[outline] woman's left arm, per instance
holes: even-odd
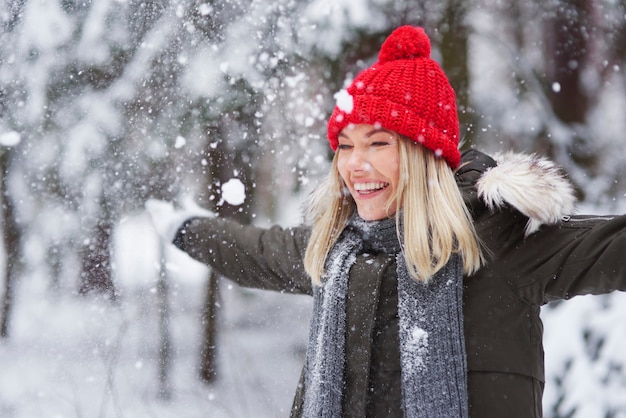
[[[513,246],[503,254],[503,265],[509,272],[506,276],[511,280],[511,284],[523,298],[535,304],[540,305],[553,300],[568,299],[576,295],[608,293],[617,290],[626,290],[626,215],[616,216],[580,216],[565,217],[557,224],[546,226]]]

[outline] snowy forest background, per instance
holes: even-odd
[[[551,0],[547,1],[463,0],[421,1],[407,0],[1,0],[0,5],[0,180],[2,243],[0,286],[0,417],[287,417],[305,351],[310,301],[306,298],[242,289],[159,242],[143,207],[148,198],[199,205],[247,223],[295,225],[300,219],[299,204],[328,168],[329,152],[325,139],[325,122],[334,104],[333,95],[359,71],[372,63],[385,36],[401,23],[424,26],[431,37],[434,58],[441,63],[456,90],[465,145],[490,152],[505,149],[546,154],[564,166],[579,190],[582,213],[626,213],[626,6],[623,0]],[[614,294],[579,298],[544,308],[547,375],[544,409],[546,417],[626,417],[626,296]],[[233,178],[245,184],[245,203],[231,205],[220,187]]]

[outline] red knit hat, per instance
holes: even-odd
[[[409,26],[402,26],[393,31],[383,44],[378,57],[378,62],[358,74],[349,87],[336,95],[337,104],[328,122],[328,139],[334,152],[338,146],[338,135],[348,124],[368,124],[377,125],[407,137],[434,151],[439,156],[444,158],[452,169],[456,168],[460,162],[460,153],[458,149],[459,135],[459,125],[455,99],[455,93],[440,66],[430,58],[430,40],[422,28]]]

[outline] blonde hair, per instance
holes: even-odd
[[[483,263],[480,243],[475,231],[472,218],[455,181],[454,174],[444,159],[436,157],[432,151],[399,135],[400,176],[395,195],[391,197],[386,206],[387,211],[395,202],[398,209],[395,214],[397,222],[402,210],[404,228],[400,235],[408,271],[415,280],[426,282],[447,263],[452,254],[462,255],[464,273],[470,275],[477,271]],[[312,224],[312,231],[304,259],[305,268],[315,284],[321,284],[327,257],[356,208],[355,203],[338,172],[336,153],[329,173],[325,180],[311,196],[307,205],[307,215]]]

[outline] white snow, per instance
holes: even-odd
[[[221,186],[222,198],[227,202],[232,205],[238,206],[244,203],[246,197],[245,188],[244,184],[238,178],[232,178],[227,181]]]
[[[178,187],[191,195],[208,170],[209,158],[196,148],[207,140],[206,126],[169,125],[178,101],[185,100],[197,111],[220,111],[219,103],[233,90],[229,82],[240,78],[264,94],[271,106],[255,110],[259,131],[275,143],[265,174],[279,193],[275,211],[276,223],[293,224],[300,220],[300,196],[292,196],[295,185],[313,187],[316,176],[329,168],[324,137],[328,96],[325,75],[316,72],[317,65],[286,63],[283,58],[293,51],[305,55],[313,45],[321,53],[339,53],[341,45],[352,41],[356,29],[376,33],[389,25],[389,18],[378,12],[385,1],[313,0],[288,17],[297,2],[252,0],[222,26],[217,12],[242,2],[198,3],[191,12],[183,1],[165,7],[163,15],[144,15],[141,8],[153,2],[29,0],[9,3],[14,10],[0,10],[1,41],[12,48],[0,48],[0,84],[8,99],[0,117],[0,153],[24,150],[13,163],[10,189],[19,203],[19,222],[28,226],[24,244],[24,268],[17,283],[9,338],[0,341],[0,418],[62,417],[288,417],[306,348],[311,298],[242,289],[226,281],[222,282],[219,316],[218,380],[209,386],[200,382],[197,374],[202,326],[200,318],[209,270],[170,246],[162,247],[144,216],[126,212],[116,230],[112,270],[120,296],[115,303],[77,294],[80,259],[74,251],[86,239],[80,233],[105,196],[125,197],[126,179],[120,174],[145,164],[144,155],[152,156],[159,167],[173,137],[176,156],[169,162],[183,168],[192,180]],[[544,406],[546,418],[571,415],[575,418],[625,418],[626,293],[578,298],[544,309],[547,382]],[[548,126],[554,144],[567,144],[570,128],[555,123],[540,95],[519,93],[537,91],[542,47],[518,55],[506,38],[509,22],[488,6],[468,10],[471,98],[486,147],[531,149],[531,145],[512,140]],[[599,92],[587,126],[594,145],[603,151],[599,178],[576,177],[592,200],[607,203],[583,208],[600,213],[626,211],[626,196],[610,192],[620,185],[604,180],[624,167],[623,133],[626,129],[623,63],[605,63],[614,74]],[[161,266],[161,251],[165,251],[171,315],[169,327],[173,340],[168,399],[159,398],[157,277]],[[246,201],[246,189],[235,177],[222,185],[222,200],[236,206]],[[192,35],[200,33],[189,13],[220,24],[210,42]],[[136,109],[150,104],[152,94],[164,93],[163,119]],[[210,151],[252,132],[239,133],[232,122],[230,137],[209,137]],[[350,114],[354,99],[344,90],[335,95],[336,105]],[[130,48],[134,40],[125,26],[132,22],[135,31],[148,30],[135,51]],[[56,283],[48,261],[52,256],[62,259],[62,274]],[[524,18],[524,35],[540,36],[535,22]],[[159,88],[171,82],[170,64],[181,79],[170,92]],[[102,160],[108,147],[119,148],[114,165]],[[51,93],[67,95],[61,106],[48,107]],[[137,112],[132,124],[122,127],[122,112]],[[99,70],[102,63],[107,63],[104,73],[75,73],[67,69]],[[424,349],[425,335],[415,329],[414,341]],[[95,84],[79,91],[80,77],[86,77]],[[150,79],[152,66],[161,66],[161,78]],[[56,206],[48,203],[52,193],[58,193]],[[50,90],[62,80],[63,92]],[[281,77],[282,67],[289,67],[290,75]],[[305,134],[292,128],[297,125],[307,128]],[[562,85],[548,84],[557,94]],[[97,169],[106,164],[105,178]],[[59,177],[58,183],[48,181],[53,174]],[[595,80],[601,70],[588,72]],[[123,161],[124,153],[138,153]],[[117,78],[106,88],[107,77]],[[3,250],[0,265],[7,265]],[[426,11],[439,7],[431,2]]]
[[[337,107],[344,112],[348,114],[352,112],[354,104],[352,95],[343,89],[333,95],[336,101]]]
[[[186,139],[182,136],[177,136],[175,140],[174,148],[179,149],[185,146],[186,144]]]
[[[18,132],[12,131],[0,134],[0,145],[8,147],[11,147],[19,144],[21,140],[21,136]]]
[[[415,364],[412,365],[418,370],[423,369],[426,365],[424,357],[427,356],[429,347],[428,338],[428,332],[418,326],[414,326],[409,330],[408,339],[406,343],[406,348],[409,352],[414,353]]]
[[[219,66],[214,64],[217,60],[218,56],[214,48],[211,46],[204,45],[194,52],[186,66],[183,78],[185,87],[189,90],[190,94],[201,97],[214,95],[218,93],[223,86],[222,81],[223,74]]]
[[[243,289],[222,279],[219,304],[218,358],[219,378],[214,384],[203,384],[198,377],[199,356],[203,325],[200,320],[209,269],[170,246],[166,247],[170,318],[169,329],[172,339],[169,398],[160,397],[161,388],[158,382],[159,319],[156,284],[158,273],[159,246],[144,215],[125,220],[117,235],[118,250],[115,259],[115,268],[120,294],[117,304],[91,296],[80,296],[71,291],[72,283],[61,283],[58,289],[51,291],[45,270],[38,270],[26,275],[19,287],[10,338],[0,341],[0,417],[11,418],[93,416],[104,417],[249,417],[268,418],[288,415],[304,358],[311,304],[311,297]]]

